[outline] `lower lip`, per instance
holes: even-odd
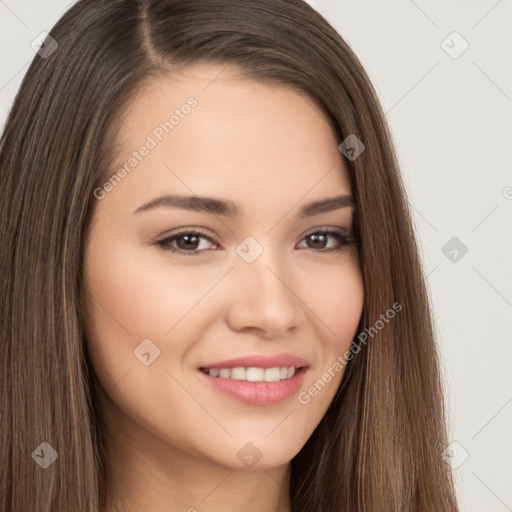
[[[242,380],[234,380],[226,378],[213,377],[198,369],[198,371],[206,381],[216,389],[244,403],[252,405],[270,405],[278,403],[287,399],[296,393],[303,383],[307,367],[302,367],[290,378],[274,382],[253,382]]]

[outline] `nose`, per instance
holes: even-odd
[[[275,338],[284,336],[290,331],[298,327],[301,313],[300,300],[294,292],[294,284],[292,274],[277,258],[269,257],[269,252],[263,252],[263,254],[253,262],[249,264],[242,260],[237,261],[235,268],[232,274],[233,291],[230,295],[230,305],[227,315],[227,321],[232,329],[240,332],[247,331],[254,331],[259,335],[266,338]]]

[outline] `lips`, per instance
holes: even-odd
[[[199,366],[200,370],[215,368],[255,367],[260,368],[288,367],[292,366],[296,368],[309,367],[310,363],[306,359],[287,353],[280,353],[282,354],[266,355],[261,355],[245,356],[227,360],[217,361]]]
[[[310,365],[309,361],[301,357],[286,353],[281,354],[244,356],[227,360],[220,360],[203,365],[198,368],[198,375],[201,380],[219,392],[246,404],[257,406],[266,406],[285,401],[298,392],[304,380],[305,375]],[[288,369],[290,377],[286,376],[281,379],[274,369],[281,371]],[[221,375],[231,370],[237,372],[237,377]],[[244,374],[251,371],[251,378],[243,379],[238,374]],[[266,380],[262,381],[260,376],[264,368]],[[253,373],[258,373],[259,377],[255,379]],[[267,372],[272,372],[273,376],[267,376]]]

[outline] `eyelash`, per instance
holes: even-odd
[[[184,230],[179,231],[171,236],[156,242],[155,244],[162,250],[189,256],[192,255],[198,255],[206,252],[209,250],[197,250],[186,251],[170,246],[169,244],[184,235],[194,235],[203,237],[213,244],[218,246],[218,243],[210,236],[199,230],[182,229]],[[356,240],[352,233],[345,234],[341,228],[328,228],[310,232],[303,237],[303,239],[316,234],[330,235],[337,239],[339,243],[338,247],[326,249],[312,249],[313,251],[327,253],[342,251],[345,246],[355,242]]]

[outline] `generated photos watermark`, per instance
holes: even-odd
[[[306,390],[299,393],[297,397],[299,402],[303,405],[309,404],[312,398],[318,395],[333,378],[344,369],[350,360],[361,350],[361,346],[357,344],[354,338],[351,348],[343,354],[338,356],[336,361],[327,369],[315,383]],[[380,315],[380,319],[375,322],[374,326],[364,329],[357,337],[360,344],[367,344],[369,337],[373,338],[388,323],[402,310],[402,306],[399,302],[395,302],[385,313]]]
[[[198,100],[194,97],[189,97],[187,102],[174,110],[174,112],[167,121],[162,122],[152,130],[151,134],[148,135],[144,144],[139,147],[138,150],[134,151],[129,159],[125,161],[121,167],[100,187],[95,188],[93,192],[94,197],[99,200],[104,199],[107,193],[111,191],[149,154],[151,150],[155,149],[164,138],[167,135],[187,117],[198,104]]]

